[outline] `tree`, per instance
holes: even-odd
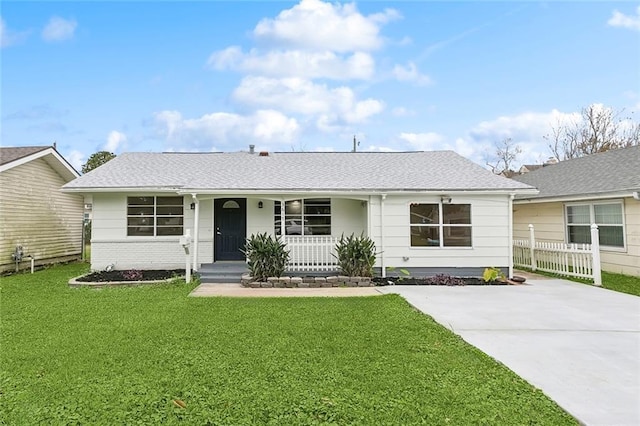
[[[565,160],[605,151],[633,146],[640,144],[640,123],[635,122],[631,117],[622,117],[623,110],[617,111],[599,104],[594,104],[581,110],[580,116],[576,121],[560,120],[551,128],[551,133],[544,138],[548,141],[548,147],[555,158],[559,160]]]
[[[105,151],[100,151],[91,155],[88,159],[86,163],[82,165],[82,173],[85,174],[89,172],[111,160],[117,156],[111,152]]]
[[[510,178],[515,172],[512,168],[517,161],[519,156],[522,152],[520,146],[514,144],[512,138],[506,138],[500,143],[495,143],[495,154],[492,158],[493,161],[487,161],[486,164],[494,174],[503,174]]]

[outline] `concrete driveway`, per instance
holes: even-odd
[[[527,285],[494,287],[486,286],[446,287],[424,286],[395,286],[379,288],[380,292],[401,294],[411,304],[495,359],[541,390],[585,425],[640,425],[640,298],[569,281],[554,279],[527,280]]]

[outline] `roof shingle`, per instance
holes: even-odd
[[[538,188],[540,192],[536,195],[521,196],[517,198],[533,199],[608,193],[635,190],[640,189],[640,146],[614,150],[569,160],[550,165],[513,178],[518,181]]]
[[[0,166],[20,159],[33,154],[44,150],[50,148],[50,146],[30,146],[26,147],[0,147]]]
[[[352,153],[338,152],[297,152],[269,153],[268,157],[245,152],[225,153],[124,153],[100,167],[66,185],[64,189],[175,188],[201,190],[330,190],[342,191],[365,190],[519,190],[530,188],[524,184],[498,176],[452,151],[435,151],[431,152]]]

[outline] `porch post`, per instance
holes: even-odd
[[[280,235],[281,235],[283,242],[285,239],[285,228],[286,230],[285,221],[285,204],[284,197],[282,197],[280,203],[281,210],[280,213],[280,225],[281,231]]]
[[[598,286],[602,286],[601,269],[601,264],[599,242],[599,238],[598,225],[594,223],[591,226],[591,239],[592,261],[592,272],[594,281],[594,285]]]
[[[533,224],[529,224],[528,226],[530,233],[530,237],[529,241],[530,245],[530,257],[531,267],[532,271],[536,271],[537,268],[535,256],[535,239],[534,228]]]
[[[198,258],[199,236],[199,201],[197,198],[196,194],[192,194],[192,199],[195,204],[194,217],[194,222],[193,245],[193,265],[192,269],[195,271],[199,270]]]
[[[384,254],[385,251],[384,246],[384,202],[386,198],[386,194],[382,193],[380,197],[380,244],[381,242],[380,254],[381,274],[382,278],[386,278],[386,270]]]
[[[513,200],[516,194],[510,194],[509,199],[508,205],[509,210],[508,214],[509,230],[508,234],[509,242],[509,248],[508,252],[509,258],[509,266],[508,277],[510,280],[513,276],[513,216]]]

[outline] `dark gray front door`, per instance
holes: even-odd
[[[228,199],[217,199],[214,201],[215,233],[215,251],[214,256],[216,261],[227,260],[245,260],[245,255],[241,251],[244,246],[246,238],[246,199],[238,198]]]

